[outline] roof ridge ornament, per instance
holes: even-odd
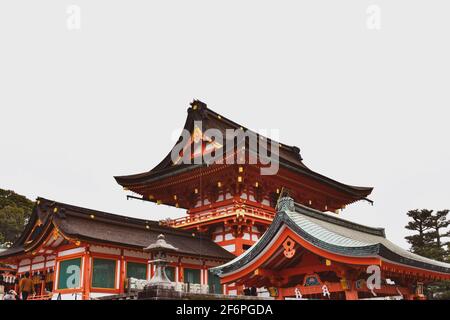
[[[277,202],[276,209],[277,212],[284,211],[295,211],[295,204],[294,200],[291,196],[291,194],[290,190],[284,187],[283,187],[280,193],[280,195]]]
[[[207,104],[197,99],[195,99],[190,103],[191,107],[191,110],[196,111],[205,111],[203,110],[207,109]]]
[[[301,162],[303,159],[301,155],[301,149],[299,147],[295,146],[292,147],[293,152],[295,152],[298,157],[298,158]]]

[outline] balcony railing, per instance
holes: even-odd
[[[263,220],[270,222],[274,219],[274,212],[266,209],[251,207],[244,205],[235,205],[224,208],[219,208],[215,209],[205,212],[193,214],[184,217],[173,219],[162,220],[161,223],[165,225],[177,228],[183,227],[220,219],[228,217],[250,217]]]

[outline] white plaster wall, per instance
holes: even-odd
[[[55,265],[55,260],[51,260],[53,261],[47,261],[46,263],[46,267],[54,267]]]
[[[232,240],[236,238],[230,233],[227,233],[226,235],[225,233],[225,240]]]
[[[34,270],[40,269],[45,267],[45,263],[42,262],[42,263],[33,264],[31,269]]]
[[[45,259],[43,256],[36,256],[38,257],[33,258],[32,262],[35,263],[43,262]]]
[[[30,267],[28,266],[21,266],[23,267],[19,267],[18,272],[20,273],[25,272],[30,270]]]
[[[223,246],[224,249],[230,252],[234,252],[236,249],[234,244],[229,245]]]
[[[20,266],[30,264],[31,262],[31,260],[29,259],[25,259],[21,260],[19,264]]]
[[[57,256],[62,257],[78,253],[81,253],[85,251],[85,248],[83,247],[78,247],[80,248],[67,249],[69,250],[62,251],[57,254],[59,255]]]

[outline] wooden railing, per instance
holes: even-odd
[[[43,295],[39,295],[29,296],[27,300],[50,300],[52,299],[52,295],[51,293],[49,294]]]
[[[224,208],[220,208],[214,209],[210,211],[188,215],[188,216],[175,219],[162,220],[161,223],[165,225],[173,227],[178,228],[205,222],[233,216],[240,217],[250,217],[264,220],[270,222],[274,219],[274,212],[266,209],[260,208],[251,207],[243,205],[235,205]]]

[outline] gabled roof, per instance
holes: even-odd
[[[417,255],[405,250],[386,239],[384,229],[368,227],[335,217],[295,203],[294,208],[289,209],[285,207],[278,212],[272,224],[260,240],[256,243],[244,254],[221,266],[211,269],[218,274],[229,275],[250,265],[272,242],[282,228],[288,228],[305,241],[315,247],[338,256],[360,258],[378,258],[383,261],[446,275],[450,278],[450,264],[433,260]]]
[[[55,226],[66,238],[77,240],[102,244],[109,244],[138,249],[143,249],[151,243],[156,242],[158,235],[164,234],[167,242],[178,248],[178,254],[213,258],[226,261],[234,256],[208,238],[189,232],[162,226],[158,222],[133,218],[95,210],[79,207],[42,198],[38,198],[29,223],[18,241],[9,249],[0,253],[0,259],[14,255],[22,254],[37,246],[39,241],[43,241]],[[35,227],[38,220],[40,220],[40,226]]]
[[[205,103],[195,100],[191,104],[192,107],[188,109],[188,115],[184,127],[192,136],[194,133],[194,121],[201,121],[203,131],[210,129],[217,129],[222,132],[224,137],[226,137],[226,129],[232,129],[236,130],[243,129],[247,134],[256,135],[258,139],[266,140],[268,146],[272,143],[279,145],[279,160],[280,166],[296,173],[304,175],[319,182],[333,187],[348,195],[354,201],[365,199],[372,191],[373,187],[361,187],[344,184],[327,177],[311,170],[303,163],[299,148],[295,146],[289,146],[267,138],[235,122],[224,117],[207,107]],[[206,166],[206,164],[180,164],[174,165],[171,158],[172,151],[155,167],[147,172],[130,175],[114,177],[118,184],[135,192],[139,193],[137,186],[140,188],[144,185],[161,181],[167,178],[187,172]],[[249,151],[258,155],[258,157],[263,157],[258,150],[254,150],[248,145]],[[177,143],[182,142],[182,136]]]

